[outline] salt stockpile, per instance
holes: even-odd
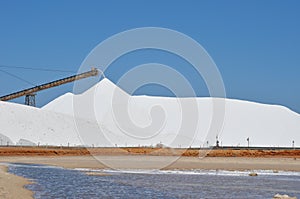
[[[83,145],[77,133],[76,128],[73,117],[63,114],[45,110],[28,106],[13,103],[5,102],[0,102],[0,121],[1,131],[0,138],[3,145],[28,145],[61,146],[81,146]],[[80,120],[80,124],[88,131],[97,132],[98,128],[96,124],[89,121],[84,120]]]
[[[69,116],[36,108],[18,104],[6,102],[0,102],[0,119],[1,133],[0,137],[3,145],[7,145],[7,139],[10,139],[9,145],[14,145],[18,144],[25,145],[39,145],[37,144],[46,145],[62,145],[66,146],[68,143],[81,144],[76,133],[73,118]]]
[[[107,141],[114,145],[148,145],[160,143],[174,147],[189,145],[192,146],[204,146],[207,142],[206,137],[213,114],[213,102],[222,99],[212,98],[182,98],[180,102],[191,106],[196,99],[199,112],[198,120],[200,125],[196,132],[189,132],[194,130],[186,127],[184,134],[176,134],[180,128],[182,117],[180,106],[177,98],[161,97],[139,96],[131,96],[118,87],[108,79],[104,79],[93,87],[82,94],[76,95],[68,93],[56,99],[45,106],[41,109],[73,116],[73,100],[75,99],[81,106],[75,105],[75,113],[76,117],[81,117],[88,120],[96,119],[99,126]],[[239,100],[225,99],[225,115],[223,128],[219,135],[219,140],[222,145],[231,146],[247,146],[247,138],[249,138],[251,146],[284,147],[292,147],[292,141],[299,145],[300,141],[300,115],[283,106],[269,105]],[[138,132],[130,126],[126,127],[128,121],[116,120],[120,107],[124,106],[128,107],[130,118],[133,122],[144,127],[151,124],[155,118],[160,118],[160,115],[151,115],[151,109],[157,105],[162,107],[165,115],[163,125],[158,122],[158,126],[163,126],[156,135],[152,131],[157,131],[157,128],[151,129],[147,131]],[[94,113],[90,113],[84,110],[86,103],[93,107]],[[95,135],[91,134],[90,139],[85,139],[85,144],[91,144]],[[124,99],[113,103],[117,99],[113,97],[116,93]],[[210,138],[209,145],[215,145],[215,135],[213,135],[214,140]],[[88,102],[93,97],[93,104]],[[123,103],[128,100],[128,105]]]
[[[208,131],[213,113],[213,102],[222,99],[208,98],[182,98],[181,102],[191,109],[196,99],[198,105],[199,113],[198,119],[199,127],[196,132],[187,126],[181,134],[176,134],[180,128],[182,117],[180,104],[177,98],[140,96],[131,96],[107,79],[104,79],[82,94],[76,95],[69,93],[59,97],[40,109],[7,102],[0,102],[0,124],[1,128],[0,137],[2,145],[58,145],[71,146],[78,145],[101,146],[132,146],[155,145],[159,143],[173,147],[206,146],[207,142],[206,135]],[[238,100],[225,99],[225,115],[223,128],[219,136],[220,144],[228,146],[247,146],[246,138],[250,138],[250,146],[272,146],[291,147],[293,139],[298,147],[300,143],[300,115],[282,106],[268,105]],[[124,107],[129,110],[130,120],[138,126],[142,127],[140,131],[129,125],[127,120],[118,119],[118,115],[123,113]],[[209,138],[209,145],[215,145],[215,134]],[[163,112],[153,110],[156,106],[162,107]],[[91,113],[87,106],[94,107]],[[152,129],[147,127],[154,123]],[[74,106],[76,119],[74,121]],[[118,98],[113,96],[118,93]],[[126,100],[118,100],[122,97]],[[128,104],[123,103],[128,100]]]

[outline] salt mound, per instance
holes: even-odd
[[[6,136],[2,134],[0,134],[0,146],[6,146],[14,144],[9,137]]]
[[[0,122],[1,130],[6,137],[11,141],[10,145],[14,144],[37,145],[65,145],[65,146],[69,143],[79,145],[80,141],[76,133],[74,122],[73,118],[69,116],[36,108],[18,104],[0,101]]]
[[[74,116],[81,118],[88,120],[92,120],[99,125],[102,132],[109,141],[117,145],[136,144],[142,144],[147,145],[161,143],[174,147],[183,146],[188,143],[193,146],[204,146],[209,140],[209,145],[215,145],[215,135],[210,135],[209,139],[206,137],[213,114],[213,103],[217,102],[221,100],[225,100],[225,111],[224,125],[219,137],[220,145],[233,146],[247,146],[247,138],[249,137],[251,146],[292,146],[293,139],[296,145],[300,143],[300,115],[282,106],[270,105],[263,104],[239,100],[211,98],[181,98],[180,101],[192,110],[193,104],[196,100],[200,112],[198,120],[200,126],[197,130],[195,138],[193,129],[185,128],[185,132],[180,134],[178,138],[174,132],[178,132],[181,126],[182,116],[180,106],[177,98],[161,97],[137,96],[131,96],[119,88],[108,79],[105,79],[100,82],[85,92],[79,95],[74,95],[70,93],[64,95],[54,100],[41,109],[44,110]],[[159,120],[165,120],[163,127],[160,131],[158,136],[154,136],[151,131],[157,130],[155,126],[153,129],[147,129],[147,126],[151,125],[157,117],[157,126],[162,125]],[[161,106],[164,111],[160,114],[151,117],[151,109],[157,105]],[[129,109],[129,114],[131,121],[120,119],[116,122],[117,117],[127,111],[124,107]],[[129,124],[132,120],[140,129],[135,129]],[[92,141],[93,137],[98,135],[91,134],[88,142]],[[190,144],[190,139],[194,141]],[[123,102],[129,102],[127,105]],[[122,129],[126,129],[127,133]]]
[[[213,103],[225,102],[225,113],[224,124],[219,135],[220,144],[225,146],[247,146],[247,140],[249,136],[251,146],[272,146],[291,147],[293,139],[296,146],[300,146],[300,115],[282,106],[268,105],[239,100],[210,98],[180,98],[137,96],[130,96],[106,78],[82,94],[76,95],[69,93],[59,97],[46,105],[41,109],[8,102],[0,102],[0,124],[1,128],[0,137],[2,144],[35,145],[58,145],[71,146],[78,145],[101,146],[138,146],[163,144],[164,146],[181,147],[215,145],[216,139],[215,134],[206,137],[210,126],[211,120],[214,115]],[[181,123],[184,118],[187,123],[194,118],[192,114],[184,115],[181,111],[183,106],[192,112],[196,101],[200,113],[196,118],[200,125],[197,130],[193,129],[193,124],[182,127]]]

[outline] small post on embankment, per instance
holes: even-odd
[[[295,141],[293,139],[292,143],[292,147],[295,151]]]
[[[249,144],[250,140],[248,136],[247,141],[248,145],[248,149],[250,145]]]

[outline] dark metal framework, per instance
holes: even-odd
[[[58,86],[64,84],[68,83],[85,78],[91,77],[92,76],[96,76],[100,73],[99,72],[96,68],[92,68],[90,71],[75,75],[71,76],[61,79],[47,83],[43,84],[13,93],[0,97],[0,101],[6,101],[21,97],[21,96],[25,96],[25,104],[27,105],[34,106],[36,105],[35,100],[36,92],[50,88]]]
[[[25,96],[25,105],[32,106],[36,107],[34,106],[36,106],[35,99],[36,94],[34,93],[30,94],[29,94]]]

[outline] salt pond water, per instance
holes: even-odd
[[[144,197],[149,198],[240,198],[271,198],[277,193],[286,194],[300,198],[300,173],[294,172],[283,172],[275,173],[271,171],[256,171],[258,174],[257,178],[248,176],[249,172],[225,171],[205,171],[201,170],[185,171],[132,170],[125,170],[121,171],[111,170],[91,170],[82,168],[74,169],[65,169],[57,167],[28,164],[9,164],[9,171],[11,173],[31,179],[34,183],[26,186],[35,193],[34,198],[118,198],[140,198]],[[86,172],[98,172],[105,175],[87,175]]]

